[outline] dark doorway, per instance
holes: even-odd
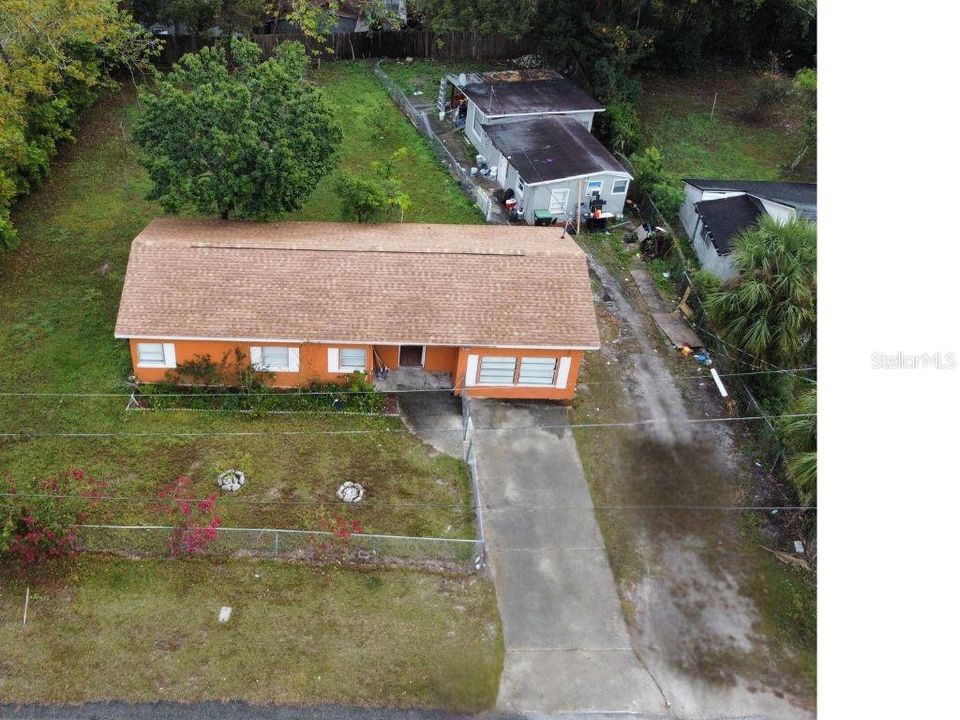
[[[406,345],[400,347],[399,365],[402,367],[411,366],[418,367],[422,365],[424,346],[420,345]]]

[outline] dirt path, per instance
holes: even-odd
[[[671,702],[671,715],[681,718],[751,717],[804,718],[812,717],[812,690],[793,675],[793,659],[771,635],[757,603],[766,590],[759,569],[767,560],[758,546],[746,540],[742,531],[743,513],[689,508],[744,505],[742,474],[750,471],[729,423],[689,424],[690,419],[722,414],[710,381],[680,381],[673,352],[663,340],[636,288],[623,287],[604,267],[590,259],[591,269],[602,282],[608,312],[601,313],[608,335],[598,359],[593,361],[581,395],[586,412],[613,412],[619,420],[655,418],[661,422],[598,439],[587,433],[577,438],[588,474],[594,476],[594,504],[621,504],[645,508],[606,514],[607,545],[615,535],[624,547],[612,551],[638,555],[643,569],[628,573],[623,558],[617,582],[635,647]],[[596,396],[604,383],[621,388]],[[609,443],[601,450],[584,447],[584,443]],[[696,372],[692,364],[679,371],[688,375]]]

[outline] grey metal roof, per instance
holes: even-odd
[[[731,197],[702,201],[695,205],[705,228],[709,231],[712,242],[720,255],[729,254],[733,248],[733,239],[744,230],[754,226],[765,211],[761,201],[748,193]]]
[[[629,174],[610,152],[577,120],[563,116],[550,116],[529,120],[482,126],[493,144],[517,171],[525,183],[533,184],[605,172]]]
[[[801,216],[814,221],[817,219],[817,183],[766,181],[703,179],[699,178],[684,178],[682,181],[701,190],[740,191],[788,205],[795,208]]]
[[[508,71],[466,74],[462,76],[448,76],[448,80],[457,87],[488,117],[546,113],[559,113],[583,111],[603,111],[602,105],[572,82],[551,70],[515,70]]]

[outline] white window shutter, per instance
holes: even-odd
[[[250,349],[250,361],[252,366],[262,367],[263,363],[263,358],[262,347],[253,347],[253,345]]]
[[[175,349],[174,343],[163,343],[163,349],[164,367],[170,368],[174,368],[177,366]]]
[[[556,382],[556,388],[566,388],[571,364],[571,358],[565,357],[560,359]]]
[[[290,347],[288,350],[288,364],[290,372],[299,372],[299,347]]]
[[[328,348],[327,354],[328,358],[328,372],[334,373],[339,372],[339,348]]]
[[[466,371],[465,384],[467,387],[476,385],[476,380],[479,356],[477,355],[468,355]]]

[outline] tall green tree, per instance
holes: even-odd
[[[763,368],[764,363],[785,367],[812,360],[815,354],[816,316],[816,225],[799,218],[782,225],[768,215],[763,215],[756,227],[744,231],[735,241],[732,260],[740,275],[707,297],[706,302],[708,314],[725,340],[749,354],[747,363]]]
[[[267,0],[131,0],[130,7],[131,11],[137,19],[148,24],[156,22],[173,24],[186,30],[196,36],[218,27],[228,36],[236,31],[245,32],[261,25],[270,8]]]
[[[223,47],[204,48],[199,53],[185,56],[156,86],[155,91],[142,94],[144,110],[133,135],[142,150],[141,161],[154,184],[148,198],[159,200],[168,212],[191,209],[203,213],[215,213],[221,217],[258,218],[297,209],[332,167],[342,134],[324,102],[322,90],[304,77],[309,61],[301,42],[281,43],[272,57],[263,61],[261,49],[245,39],[230,42],[231,64]]]
[[[12,203],[39,183],[47,173],[58,142],[70,140],[80,112],[92,103],[104,89],[114,84],[110,70],[146,71],[152,40],[114,0],[0,0],[0,249],[16,245],[16,234],[8,215]]]

